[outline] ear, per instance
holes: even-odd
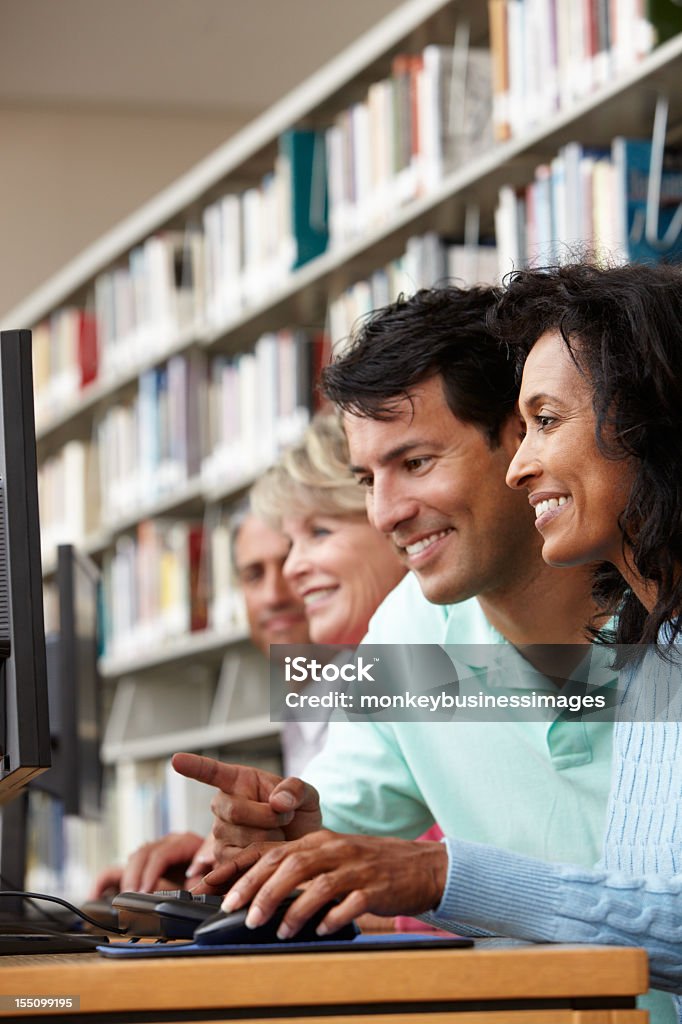
[[[518,449],[525,433],[525,427],[517,405],[514,410],[507,418],[502,425],[499,432],[499,446],[505,453],[508,457],[509,463]]]

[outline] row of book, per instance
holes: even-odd
[[[355,283],[329,304],[329,333],[335,342],[335,352],[339,351],[351,333],[354,325],[372,311],[397,300],[401,295],[408,296],[421,288],[426,288],[449,282],[464,285],[495,282],[498,275],[498,257],[495,245],[461,244],[450,243],[431,231],[425,235],[409,238],[403,255],[376,271],[367,279]]]
[[[39,494],[43,548],[50,552],[59,542],[81,544],[101,529],[109,529],[195,484],[199,490],[224,492],[259,473],[302,433],[313,403],[313,377],[326,350],[324,338],[314,339],[300,331],[286,330],[262,335],[251,351],[234,356],[209,356],[192,350],[140,375],[133,396],[110,406],[94,420],[91,440],[72,440],[43,462],[39,469]]]
[[[35,418],[38,426],[74,401],[88,385],[92,384],[100,375],[97,322],[93,311],[68,306],[54,312],[49,319],[33,327],[32,334],[32,352]]]
[[[241,192],[228,193],[206,208],[202,218],[205,260],[204,301],[202,315],[207,325],[220,327],[238,315],[241,310],[261,304],[273,290],[285,283],[289,274],[326,250],[328,242],[326,153],[323,132],[309,129],[293,129],[281,134],[274,171],[266,175],[258,185]]]
[[[559,110],[564,110],[620,75],[627,73],[656,46],[682,30],[682,8],[673,0],[488,0],[493,73],[494,134],[498,140],[520,136],[536,125],[540,125]]]
[[[25,890],[60,896],[76,904],[82,904],[91,891],[97,874],[106,866],[117,861],[118,847],[115,836],[114,793],[109,785],[103,794],[103,809],[100,819],[94,820],[65,814],[61,802],[48,794],[37,790],[29,791],[29,802],[26,873]]]
[[[124,263],[100,274],[95,280],[93,297],[88,309],[63,308],[34,328],[33,356],[36,420],[38,428],[74,404],[93,381],[110,381],[133,374],[187,344],[202,331],[224,323],[242,309],[262,303],[291,272],[327,248],[325,148],[323,134],[303,129],[283,133],[274,170],[252,188],[225,196],[204,211],[202,223],[155,234],[132,250]],[[311,188],[320,192],[319,210],[311,208]],[[321,161],[319,172],[312,166]]]
[[[265,304],[298,267],[324,252],[391,220],[400,206],[435,189],[447,174],[493,143],[493,120],[498,139],[519,134],[628,68],[654,45],[682,29],[682,8],[671,0],[490,0],[490,50],[470,47],[466,30],[458,29],[453,46],[431,45],[416,53],[401,53],[393,58],[390,75],[370,85],[365,96],[341,112],[326,128],[292,128],[281,135],[271,170],[248,188],[241,184],[209,204],[184,230],[163,229],[134,248],[124,260],[99,275],[86,308],[64,307],[34,329],[34,372],[38,428],[72,407],[90,384],[132,374],[186,345],[190,338],[226,329],[244,311]]]
[[[523,190],[506,186],[501,189],[496,214],[496,229],[501,274],[524,265],[555,263],[578,257],[587,250],[608,261],[652,262],[663,259],[669,262],[680,262],[682,258],[682,152],[665,150],[659,175],[654,171],[652,192],[652,142],[618,137],[607,150],[589,149],[575,142],[563,147],[552,161],[537,168],[533,180]]]
[[[103,598],[102,638],[104,655],[114,659],[126,659],[161,648],[166,640],[185,637],[207,629],[218,631],[241,631],[246,627],[243,602],[232,564],[232,545],[233,525],[228,510],[220,506],[209,508],[202,519],[155,518],[141,521],[131,533],[120,536],[104,556],[102,576]]]
[[[366,313],[414,291],[451,280],[467,284],[496,280],[497,258],[495,246],[455,244],[430,233],[409,238],[403,255],[343,292],[329,307],[329,334],[313,337],[299,330],[286,329],[261,336],[251,351],[232,356],[209,356],[193,349],[139,375],[134,395],[110,406],[95,420],[90,441],[73,440],[44,461],[38,472],[43,546],[46,555],[60,543],[84,544],[100,530],[111,530],[196,483],[198,491],[223,493],[252,479],[273,462],[281,450],[299,438],[317,401],[315,385],[320,369],[330,358],[330,336],[340,342],[349,335],[354,322]]]
[[[131,250],[123,261],[98,275],[87,308],[63,308],[34,329],[34,378],[36,393],[36,420],[39,427],[68,408],[95,379],[107,381],[136,372],[202,333],[223,329],[245,310],[262,305],[297,269],[326,250],[330,240],[336,243],[366,232],[368,225],[393,217],[397,206],[431,190],[454,165],[492,141],[489,51],[470,50],[465,43],[458,47],[428,46],[420,53],[395,56],[390,76],[370,86],[366,99],[343,111],[327,129],[294,128],[281,134],[273,169],[251,187],[230,191],[207,206],[184,230],[161,230]]]
[[[429,45],[419,54],[395,56],[390,77],[370,85],[365,98],[340,113],[326,133],[326,143],[329,189],[329,231],[332,246],[366,233],[369,227],[389,221],[399,206],[434,189],[448,172],[492,144],[492,76],[489,50],[470,48],[466,36],[460,36],[453,46]]]
[[[165,759],[121,764],[106,772],[101,811],[98,819],[88,819],[64,814],[62,802],[45,793],[32,790],[29,798],[26,890],[54,894],[80,905],[88,898],[97,875],[105,867],[124,863],[130,854],[141,846],[171,832],[193,831],[203,835],[208,834],[212,822],[209,791],[199,783],[185,779],[173,771],[169,761]]]

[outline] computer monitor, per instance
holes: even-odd
[[[27,789],[0,810],[0,889],[23,890],[26,886],[27,860],[31,834],[38,824],[34,819],[35,811],[28,794],[36,790],[47,794],[56,801],[51,826],[56,829],[64,814],[88,818],[100,818],[102,770],[100,758],[100,679],[97,668],[98,641],[97,622],[100,572],[92,561],[71,545],[60,545],[57,550],[57,566],[54,578],[45,585],[45,633],[52,766],[49,770],[30,780]],[[13,916],[23,915],[23,903],[6,900],[0,904],[0,922],[8,909]]]
[[[97,618],[100,572],[93,562],[71,545],[60,545],[57,550],[57,568],[54,582],[49,585],[54,587],[56,600],[51,600],[45,618],[48,686],[52,756],[52,768],[32,782],[30,787],[45,791],[61,801],[65,814],[91,818],[100,817],[102,770],[100,758],[101,728],[100,680],[97,668],[98,639]]]
[[[38,509],[36,447],[33,399],[31,333],[27,331],[0,331],[0,804],[19,794],[28,782],[49,767],[51,762],[46,663],[43,617],[42,577]]]

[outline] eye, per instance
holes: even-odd
[[[364,476],[356,477],[356,483],[362,488],[371,490],[373,486],[373,477],[369,475]]]
[[[318,525],[313,525],[310,529],[310,533],[313,538],[320,538],[331,535],[332,531],[328,528]]]
[[[431,462],[431,458],[426,456],[416,457],[405,460],[405,466],[408,471],[411,472],[417,471],[427,465]]]
[[[556,422],[556,418],[548,415],[541,414],[533,417],[539,431],[543,431],[552,426]]]
[[[261,581],[264,575],[264,570],[262,566],[254,566],[240,571],[238,574],[239,581],[243,588],[253,586]]]

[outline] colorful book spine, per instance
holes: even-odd
[[[522,266],[579,259],[587,253],[602,259],[635,262],[682,262],[682,152],[666,149],[659,182],[651,179],[651,141],[617,137],[608,150],[586,148],[575,142],[563,147],[549,165],[542,165],[536,169],[535,180],[524,189],[504,188],[500,190],[496,219],[500,275]],[[658,195],[649,186],[658,184]]]

